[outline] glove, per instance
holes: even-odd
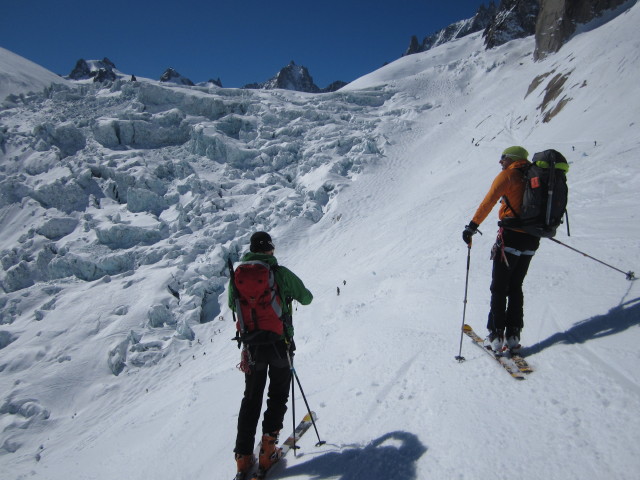
[[[465,227],[465,228],[462,234],[463,241],[468,245],[471,245],[472,240],[472,236],[476,234],[478,231],[478,224],[477,224],[472,221]]]

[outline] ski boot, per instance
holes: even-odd
[[[484,345],[487,349],[491,350],[496,354],[501,354],[503,350],[504,342],[504,336],[503,331],[491,330],[488,335],[484,341]]]
[[[234,480],[244,480],[250,472],[252,468],[256,461],[254,454],[248,454],[244,455],[235,453],[235,458],[237,466],[237,472]]]
[[[258,462],[259,466],[258,474],[258,478],[261,478],[260,475],[264,476],[271,467],[281,459],[282,455],[282,448],[275,446],[277,445],[279,432],[273,432],[271,433],[263,434],[262,439]]]
[[[520,342],[520,329],[514,328],[507,328],[506,335],[506,348],[513,354],[517,354],[520,350],[522,348]]]

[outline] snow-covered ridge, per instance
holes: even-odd
[[[53,84],[70,84],[66,80],[44,68],[1,47],[0,48],[0,106],[8,95],[17,96],[34,92],[39,92]]]

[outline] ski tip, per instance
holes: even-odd
[[[317,420],[317,416],[315,412],[309,412],[304,416],[303,421],[308,422],[313,420],[313,421]]]
[[[463,325],[463,330],[466,331],[471,331],[472,329],[472,327],[470,325],[466,324]]]

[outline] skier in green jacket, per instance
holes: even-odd
[[[285,324],[285,334],[273,344],[245,346],[246,353],[251,360],[245,373],[245,390],[239,413],[236,443],[234,450],[238,473],[236,478],[241,479],[245,477],[255,462],[253,451],[257,426],[259,420],[267,376],[269,380],[267,405],[262,424],[262,442],[259,457],[260,469],[267,470],[280,459],[281,449],[276,447],[279,433],[282,428],[288,400],[291,372],[287,352],[292,359],[294,347],[293,340],[293,325],[288,320]],[[240,261],[261,261],[275,268],[274,275],[281,301],[283,319],[291,319],[291,301],[296,300],[303,305],[309,305],[313,298],[312,294],[295,274],[285,267],[279,265],[274,254],[275,247],[269,234],[265,232],[256,232],[251,237],[250,252],[244,255]],[[235,311],[235,294],[230,281],[229,288],[229,307]]]

